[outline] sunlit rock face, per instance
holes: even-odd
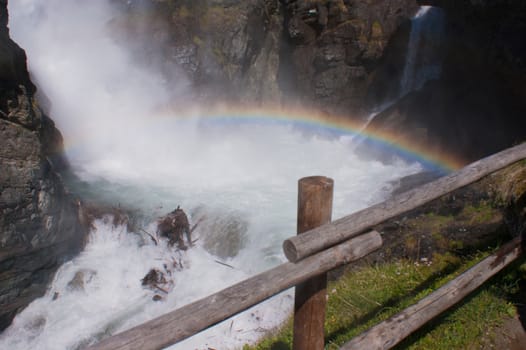
[[[196,1],[128,1],[114,0],[125,9],[121,18],[114,20],[114,31],[125,42],[136,42],[137,56],[142,56],[148,63],[160,66],[168,80],[186,78],[193,89],[205,102],[217,97],[239,103],[276,104],[299,104],[305,107],[315,107],[327,112],[354,115],[367,111],[378,99],[365,97],[380,94],[395,95],[402,73],[408,37],[408,21],[416,12],[419,6],[412,0],[336,1],[276,1],[272,0]]]
[[[193,99],[199,98],[204,103],[214,100],[230,100],[237,103],[278,103],[280,96],[278,84],[279,53],[283,18],[278,1],[273,0],[223,1],[190,0],[176,1],[169,0],[153,1],[127,1],[115,0],[123,9],[120,16],[113,20],[112,31],[121,42],[135,51],[139,61],[159,68],[169,85],[179,84],[183,80],[187,81]]]
[[[10,39],[7,24],[7,0],[2,0],[0,4],[0,216],[0,330],[7,326],[17,311],[45,292],[47,284],[58,264],[80,247],[83,230],[78,222],[77,208],[72,199],[67,196],[57,171],[66,167],[67,163],[61,155],[62,137],[52,121],[40,111],[34,98],[35,88],[29,78],[24,51]]]
[[[298,1],[286,1],[286,19],[285,23],[286,39],[282,60],[284,74],[289,76],[282,82],[287,85],[285,90],[295,94],[308,103],[331,113],[340,113],[348,115],[362,115],[372,108],[366,97],[372,93],[371,88],[377,94],[388,94],[395,95],[402,73],[409,31],[408,21],[416,12],[418,7],[414,1],[401,0],[393,1]]]

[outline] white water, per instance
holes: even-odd
[[[104,0],[16,0],[9,3],[11,35],[28,53],[30,70],[52,103],[51,114],[65,137],[68,156],[76,173],[87,183],[94,194],[117,205],[139,209],[147,219],[142,224],[146,231],[155,232],[153,219],[180,205],[190,214],[191,222],[206,214],[206,219],[196,230],[197,246],[182,254],[175,253],[162,242],[158,247],[140,232],[129,233],[122,227],[113,227],[110,221],[97,221],[85,250],[76,258],[61,267],[45,296],[35,301],[17,316],[12,326],[0,336],[0,349],[74,349],[104,335],[117,332],[193,301],[284,261],[280,243],[295,232],[297,179],[305,176],[322,174],[335,179],[334,219],[381,200],[390,193],[392,180],[419,171],[420,165],[401,162],[388,165],[358,157],[353,153],[348,136],[330,137],[303,132],[295,126],[264,122],[213,126],[196,118],[182,119],[175,111],[170,118],[157,116],[155,111],[186,86],[184,76],[180,76],[180,85],[168,88],[160,75],[135,66],[126,52],[109,38],[107,23],[115,13]],[[173,349],[232,349],[253,341],[285,319],[291,308],[291,290],[178,345]],[[174,288],[161,303],[152,301],[153,292],[142,287],[140,281],[151,268],[164,269],[164,263],[173,274]],[[229,258],[216,257],[205,249],[205,242],[229,245],[220,238],[232,230],[243,244],[237,255]],[[76,289],[67,285],[80,270],[84,275],[84,288]],[[183,269],[172,268],[174,259],[184,265]],[[234,269],[218,264],[215,259],[230,264]]]
[[[400,97],[412,91],[422,88],[427,81],[440,78],[442,67],[442,62],[440,46],[442,46],[445,29],[445,15],[443,10],[439,8],[430,6],[421,6],[416,15],[412,18],[411,25],[411,29],[405,65],[400,88]]]

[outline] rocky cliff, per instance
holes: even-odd
[[[327,1],[323,0],[178,1],[160,0],[156,1],[121,1],[123,16],[114,21],[114,32],[125,42],[135,47],[136,55],[148,63],[160,66],[166,77],[173,77],[174,72],[183,72],[190,83],[193,93],[205,101],[216,98],[226,99],[236,103],[298,105],[308,108],[315,107],[323,111],[348,115],[362,115],[371,106],[366,97],[371,86],[382,85],[383,91],[396,86],[401,76],[409,29],[409,20],[419,8],[414,0]],[[388,65],[384,64],[386,52],[391,52]]]
[[[112,23],[113,33],[124,44],[132,49],[139,62],[159,68],[171,86],[181,86],[181,81],[186,81],[193,102],[207,103],[213,100],[231,101],[237,103],[271,103],[279,101],[280,95],[278,84],[279,52],[283,18],[279,10],[278,2],[274,0],[222,1],[192,0],[124,1],[117,0],[121,7],[121,15],[115,18]],[[176,91],[174,99],[187,100],[187,96],[181,97],[181,91]]]
[[[419,1],[423,3],[432,3],[442,6],[446,12],[444,58],[441,78],[430,82],[421,89],[406,96],[375,119],[370,128],[388,132],[432,148],[441,153],[455,154],[467,161],[475,160],[523,141],[526,137],[526,49],[526,45],[523,39],[526,35],[526,3],[522,1],[489,0],[485,1]]]
[[[149,64],[160,66],[167,78],[181,81],[181,73],[189,83],[192,100],[201,104],[218,99],[238,103],[300,106],[361,119],[374,109],[399,99],[411,29],[411,19],[418,10],[418,5],[433,4],[443,7],[445,12],[444,41],[439,47],[442,60],[441,79],[434,79],[417,91],[409,94],[376,118],[369,128],[396,135],[441,153],[455,154],[466,162],[474,160],[519,142],[525,138],[526,86],[526,47],[522,39],[526,33],[526,4],[518,0],[457,1],[449,0],[370,0],[364,1],[342,0],[269,0],[231,1],[115,0],[124,8],[123,15],[114,21],[115,32],[123,41],[135,43],[136,56]]]
[[[285,25],[286,32],[282,54],[282,71],[286,78],[283,82],[287,83],[286,92],[292,94],[306,104],[328,112],[358,117],[368,112],[371,107],[366,98],[380,81],[384,84],[383,90],[389,90],[400,81],[404,63],[409,31],[409,20],[419,8],[414,0],[321,1],[285,1],[286,20]],[[388,59],[388,67],[384,62]]]
[[[26,57],[24,51],[10,39],[8,29],[7,0],[0,0],[0,330],[6,327],[19,309],[24,307],[35,298],[44,294],[47,284],[59,263],[80,248],[84,230],[79,222],[76,204],[66,193],[57,171],[68,165],[62,156],[62,138],[51,119],[42,113],[37,104],[34,95],[36,88],[31,82],[26,66]]]

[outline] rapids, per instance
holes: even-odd
[[[396,179],[422,170],[422,164],[401,160],[386,164],[357,156],[353,151],[353,135],[332,135],[322,128],[305,130],[294,121],[277,123],[270,119],[235,123],[209,122],[208,112],[195,109],[191,112],[172,111],[160,113],[158,108],[167,104],[174,93],[188,93],[184,74],[180,74],[178,86],[169,86],[158,73],[135,65],[126,50],[111,39],[107,24],[115,13],[108,1],[18,0],[9,2],[11,35],[27,52],[32,77],[51,102],[50,113],[64,135],[66,153],[79,180],[70,184],[72,191],[124,208],[131,208],[139,213],[140,228],[131,233],[123,226],[114,226],[109,218],[96,221],[84,251],[59,269],[45,296],[36,300],[16,317],[12,325],[0,337],[0,349],[76,349],[198,299],[285,261],[280,245],[284,239],[295,234],[297,180],[303,176],[324,175],[335,179],[334,219],[377,202],[388,196]],[[171,348],[176,349],[232,349],[254,341],[285,320],[291,310],[293,290],[286,292]],[[195,248],[176,254],[162,242],[156,246],[142,231],[155,232],[155,219],[178,205],[185,209],[193,222],[206,217],[193,234],[198,240]],[[142,287],[140,281],[151,268],[163,269],[166,264],[172,273],[173,290],[161,301],[152,301],[153,292]]]

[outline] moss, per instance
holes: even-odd
[[[207,7],[199,18],[199,23],[201,30],[205,32],[209,32],[214,30],[214,28],[222,28],[226,26],[230,26],[232,22],[236,20],[239,13],[235,8],[226,8],[222,6],[216,5]]]
[[[382,265],[365,266],[346,273],[340,280],[328,284],[328,293],[327,314],[325,323],[326,337],[326,349],[337,349],[345,342],[369,328],[413,304],[485,258],[490,252],[462,258],[451,254],[435,254],[429,263],[419,263],[408,260],[402,260]],[[397,348],[424,349],[479,348],[484,341],[490,343],[495,331],[507,317],[516,315],[515,307],[507,300],[507,295],[517,292],[517,273],[526,273],[526,263],[523,268],[508,269],[507,273],[492,283],[485,286],[460,304],[427,325]],[[255,346],[244,346],[243,350],[284,349],[291,349],[292,339],[292,321],[288,320],[284,328]],[[482,338],[489,334],[490,338]]]
[[[416,253],[419,248],[419,239],[414,235],[409,235],[411,236],[407,236],[404,243],[404,246],[407,252],[412,255]]]
[[[371,39],[378,39],[382,37],[383,35],[383,31],[382,26],[380,22],[376,20],[376,21],[373,22],[371,28]]]
[[[466,218],[468,224],[471,225],[487,223],[497,218],[500,218],[500,212],[494,208],[486,202],[482,202],[477,205],[468,205],[464,207],[460,215],[462,217]]]
[[[203,40],[199,37],[200,36],[194,35],[192,39],[193,42],[196,46],[201,47],[203,46]]]
[[[507,205],[512,203],[526,194],[526,162],[523,160],[512,165],[500,171],[494,175],[495,188],[496,192],[495,198],[497,203],[504,205]]]
[[[224,55],[222,50],[221,49],[217,47],[213,47],[212,51],[217,61],[222,67],[226,61],[225,55]]]
[[[190,17],[191,15],[191,14],[187,6],[183,5],[177,11],[177,17],[180,18],[185,19]]]

